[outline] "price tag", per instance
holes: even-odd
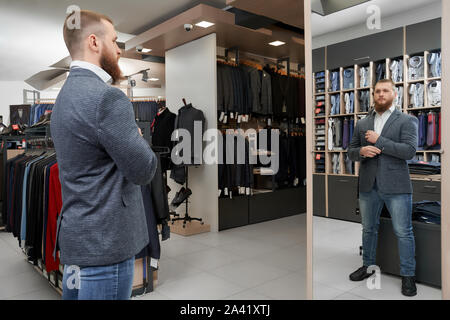
[[[237,121],[237,123],[241,123],[242,117],[243,116],[239,115]]]
[[[228,118],[226,114],[223,121],[223,123],[227,123],[227,120]]]
[[[234,119],[234,115],[232,111],[230,114],[230,119]]]
[[[316,160],[320,160],[321,159],[321,155],[320,154],[316,154]]]
[[[271,118],[268,118],[267,124],[269,125],[267,126],[271,126]]]
[[[158,260],[153,258],[151,258],[150,263],[151,267],[155,268],[156,270],[158,267]]]
[[[220,188],[218,191],[218,197],[220,197],[222,192],[222,191]]]
[[[250,195],[250,188],[246,187],[248,188],[245,188],[246,192],[246,195]]]
[[[225,115],[224,111],[223,113],[222,111],[219,118],[219,121],[222,121]]]
[[[304,124],[305,124],[305,119],[303,116],[301,119],[301,123]]]
[[[299,122],[299,118],[297,116],[296,120],[296,124],[300,123]]]
[[[224,195],[226,195],[227,197],[228,193],[228,188],[225,188],[224,191]]]

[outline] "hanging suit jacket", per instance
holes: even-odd
[[[381,192],[389,194],[397,194],[412,193],[412,187],[408,167],[406,160],[412,159],[416,153],[418,142],[418,123],[417,118],[395,110],[391,115],[384,126],[380,136],[374,146],[382,150],[381,154],[373,158],[364,158],[360,156],[360,151],[361,147],[371,145],[365,138],[365,134],[367,130],[374,130],[375,111],[372,111],[367,117],[362,120],[357,122],[349,149],[348,154],[351,160],[361,162],[359,182],[360,192],[370,192],[376,182],[378,187]]]

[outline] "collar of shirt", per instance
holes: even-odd
[[[98,76],[106,83],[111,84],[112,82],[112,78],[108,73],[98,66],[88,62],[79,60],[75,60],[77,61],[72,61],[70,65],[70,68],[81,68],[89,70],[93,72]]]

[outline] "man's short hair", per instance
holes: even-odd
[[[72,57],[82,52],[82,43],[85,38],[86,37],[93,33],[99,37],[103,36],[105,31],[101,20],[105,20],[113,24],[112,20],[108,16],[91,11],[87,10],[82,10],[78,12],[75,11],[68,15],[65,20],[63,30],[63,34],[66,45],[69,52]],[[68,20],[73,18],[73,14],[80,14],[80,28],[73,28],[69,25]]]
[[[392,90],[393,88],[394,92],[396,91],[395,82],[394,84],[393,80],[389,79],[382,79],[380,80],[376,83],[374,89],[378,84],[385,83],[390,83],[392,86]]]

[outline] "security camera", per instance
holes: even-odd
[[[184,29],[188,32],[192,30],[194,26],[191,24],[184,24]]]
[[[136,49],[136,51],[141,52],[142,52],[143,48],[143,46],[137,46]]]

